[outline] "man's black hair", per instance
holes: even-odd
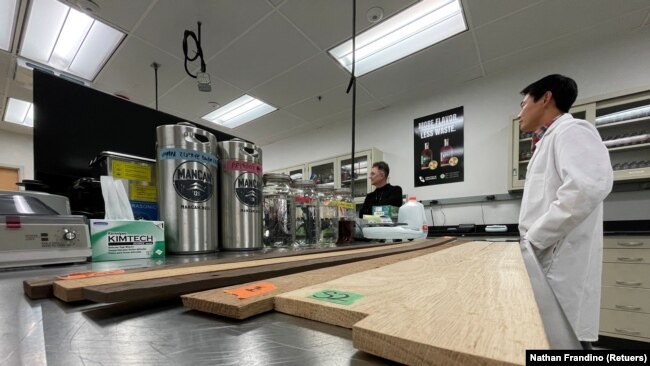
[[[557,74],[551,74],[531,84],[522,90],[520,94],[524,95],[528,94],[532,97],[534,101],[538,101],[547,91],[551,91],[553,97],[557,108],[562,112],[567,113],[577,98],[578,90],[576,82],[572,78]]]
[[[380,161],[373,164],[372,167],[384,172],[387,179],[390,170],[388,164],[383,161]]]

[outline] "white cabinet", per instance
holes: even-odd
[[[338,174],[340,187],[350,187],[354,184],[354,198],[356,203],[363,203],[366,195],[373,190],[372,186],[369,179],[369,174],[373,164],[383,159],[382,152],[374,148],[362,151],[355,153],[354,164],[351,164],[351,155],[343,156],[338,158],[339,164],[339,170],[340,174]]]
[[[333,187],[339,187],[337,176],[338,158],[330,158],[314,162],[308,163],[308,176],[304,179],[309,179],[313,181],[317,184],[327,184]]]
[[[308,178],[306,172],[306,164],[300,164],[302,165],[297,165],[292,167],[281,169],[270,171],[267,173],[281,173],[286,174],[290,176],[292,180],[297,180],[306,179]]]
[[[605,144],[608,148],[614,172],[614,181],[629,181],[642,180],[650,178],[650,91],[643,93],[607,100],[596,104],[595,124]]]
[[[349,188],[354,184],[354,191],[355,195],[354,199],[356,203],[362,203],[365,197],[372,189],[369,179],[369,173],[372,166],[375,162],[381,161],[383,157],[383,153],[374,147],[369,149],[355,152],[354,164],[351,164],[351,154],[340,155],[287,168],[270,171],[272,173],[282,173],[289,174],[293,180],[302,179],[308,179],[312,180],[317,184],[330,184],[335,188],[347,187]]]
[[[573,107],[570,112],[574,117],[587,120],[595,125],[610,153],[615,182],[650,180],[650,91],[624,95],[613,95],[603,99],[584,102]],[[523,133],[519,131],[518,120],[512,120],[509,169],[508,174],[508,187],[510,191],[523,190],[528,162],[532,154],[531,146],[532,133]]]
[[[600,335],[628,339],[646,342],[650,342],[650,236],[605,236],[604,241],[601,304]]]

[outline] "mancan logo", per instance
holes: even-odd
[[[261,201],[261,182],[258,176],[253,173],[247,172],[240,175],[235,179],[234,186],[235,193],[240,202],[248,206],[259,206]]]
[[[191,161],[180,164],[175,170],[173,176],[173,185],[178,195],[187,200],[193,202],[203,202],[208,200],[213,194],[213,178],[208,167],[200,162]]]

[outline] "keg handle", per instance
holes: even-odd
[[[245,147],[241,147],[240,150],[243,154],[246,154],[251,156],[254,158],[258,158],[259,156],[259,151],[253,148]]]
[[[209,143],[209,138],[203,134],[197,133],[196,132],[192,134],[187,134],[185,135],[185,139],[187,142],[201,144],[205,144]]]

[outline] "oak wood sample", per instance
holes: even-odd
[[[406,364],[451,365],[492,365],[525,364],[525,349],[547,349],[549,346],[520,250],[516,243],[497,243],[471,242],[433,253],[275,296],[275,310],[353,329],[353,345],[360,350]],[[325,289],[361,295],[360,299],[350,305],[344,305],[313,299],[312,295]]]
[[[377,243],[354,243],[346,245],[329,248],[325,248],[302,250],[298,250],[286,252],[274,252],[262,254],[257,254],[250,251],[251,256],[210,259],[205,261],[163,266],[128,269],[125,272],[130,273],[163,269],[193,267],[211,264],[230,263],[246,261],[250,261],[253,254],[255,259],[273,258],[284,257],[325,252],[333,252],[364,248],[380,247],[386,247],[393,244]],[[23,288],[25,295],[32,299],[39,299],[53,296],[53,284],[57,279],[56,277],[44,276],[42,277],[28,279],[23,281]],[[62,272],[62,276],[68,272]]]
[[[301,255],[301,256],[284,257],[191,267],[168,269],[75,280],[58,281],[54,282],[54,295],[65,301],[75,301],[85,299],[100,302],[108,302],[129,301],[162,295],[173,296],[220,287],[309,270],[397,253],[409,251],[451,240],[450,237],[419,242],[350,250],[344,251]]]
[[[181,296],[186,307],[200,311],[237,319],[244,319],[265,312],[273,310],[274,306],[274,299],[276,295],[311,285],[324,282],[351,274],[360,272],[439,251],[464,242],[457,241],[438,245],[409,252],[372,259],[288,275],[264,280],[273,284],[276,289],[245,299],[239,299],[232,294],[224,292],[230,290],[257,284],[254,282],[189,294]]]

